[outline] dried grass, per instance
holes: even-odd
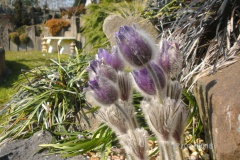
[[[232,0],[225,0],[221,1],[217,0],[213,0],[205,1],[203,4],[199,5],[199,1],[195,0],[190,3],[188,7],[178,11],[176,20],[169,23],[160,18],[160,23],[159,28],[164,31],[158,36],[163,37],[168,37],[169,40],[177,40],[180,44],[181,50],[184,56],[184,67],[181,76],[179,77],[182,84],[190,90],[194,87],[194,85],[199,78],[212,74],[225,67],[238,61],[238,56],[240,49],[240,2]]]

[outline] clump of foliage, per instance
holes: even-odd
[[[61,30],[63,27],[68,27],[70,26],[70,22],[66,20],[58,19],[49,19],[51,20],[47,20],[45,24],[45,26],[49,28],[50,32],[50,33],[52,36],[56,36]]]
[[[75,59],[71,59],[65,63],[62,63],[52,60],[53,64],[36,68],[29,71],[22,70],[24,78],[19,83],[19,89],[15,95],[5,104],[9,109],[7,113],[2,116],[6,121],[2,122],[1,126],[3,126],[4,130],[0,136],[0,142],[6,138],[25,138],[42,129],[46,129],[52,132],[52,133],[57,132],[65,133],[75,131],[81,131],[81,127],[78,122],[79,119],[84,120],[85,114],[83,109],[88,110],[90,109],[87,103],[85,103],[85,99],[83,89],[87,81],[87,76],[85,73],[85,67],[88,62],[88,58],[82,55]]]
[[[162,2],[158,2],[161,3],[157,6],[153,6],[150,4],[148,5],[150,5],[143,13],[142,11],[142,16],[147,19],[152,20],[150,21],[154,24],[156,24],[159,22],[159,17],[161,17],[160,19],[166,21],[174,21],[178,15],[178,11],[181,9],[185,8],[187,5],[187,3],[183,0],[168,0],[166,4],[166,1]]]
[[[51,64],[29,70],[22,70],[22,77],[18,82],[16,87],[19,88],[12,98],[5,104],[6,108],[1,111],[1,117],[6,120],[0,124],[3,131],[0,136],[0,141],[7,139],[19,139],[28,137],[40,130],[47,130],[51,132],[59,144],[55,146],[60,149],[64,146],[72,144],[67,151],[64,151],[65,156],[73,156],[93,150],[103,150],[107,147],[111,148],[112,142],[116,141],[115,135],[113,133],[107,126],[103,125],[95,131],[91,133],[83,130],[81,123],[88,120],[87,118],[88,114],[93,114],[99,107],[89,106],[85,99],[84,87],[86,87],[88,81],[88,77],[85,70],[90,58],[84,52],[73,58],[60,63],[61,59],[59,58],[58,62],[53,60]]]
[[[43,54],[42,52],[38,51],[21,51],[16,54],[16,52],[14,51],[6,51],[6,64],[11,72],[12,73],[4,77],[0,80],[0,109],[2,109],[2,107],[6,107],[4,104],[11,98],[13,94],[15,94],[18,89],[19,88],[14,87],[13,84],[16,83],[22,79],[23,79],[23,76],[21,75],[23,70],[29,70],[35,68],[39,66],[45,66],[49,65],[49,59],[56,59],[58,54],[57,53],[47,54]],[[61,56],[61,60],[67,60],[69,56],[65,54],[63,54],[59,56]]]
[[[27,49],[27,45],[31,39],[30,38],[26,33],[26,30],[29,26],[24,25],[20,27],[15,30],[15,32],[10,33],[9,36],[10,40],[19,47],[20,44],[25,44],[26,46],[26,51]]]
[[[22,33],[19,37],[20,38],[20,42],[23,44],[27,44],[28,43],[30,39],[26,33]]]
[[[20,45],[20,41],[19,34],[18,32],[11,32],[13,33],[9,33],[9,37],[12,42],[17,45]]]
[[[19,37],[21,44],[25,44],[26,46],[26,51],[27,49],[27,44],[29,43],[30,39],[26,33],[22,33]]]

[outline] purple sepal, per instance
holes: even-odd
[[[115,33],[116,42],[121,53],[123,58],[131,65],[139,67],[144,65],[150,61],[152,57],[152,51],[153,53],[152,47],[148,44],[146,39],[145,39],[134,29],[130,27],[126,26],[122,27],[120,27],[119,31]]]
[[[94,94],[94,98],[100,103],[104,105],[110,105],[114,103],[118,98],[118,91],[114,85],[108,80],[104,78],[99,78],[97,77],[93,80],[89,81],[89,85],[92,90]]]
[[[141,90],[146,93],[150,95],[155,95],[156,93],[156,88],[154,82],[152,78],[152,76],[149,71],[148,71],[146,67],[145,68],[138,70],[133,70],[132,74],[136,83]],[[166,81],[164,71],[156,64],[152,62],[150,64],[155,73],[158,78],[158,80],[161,86],[161,88],[164,88],[166,84]]]

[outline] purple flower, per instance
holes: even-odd
[[[133,70],[132,74],[136,83],[140,90],[141,90],[146,93],[150,95],[155,95],[156,93],[156,88],[152,77],[150,73],[147,69],[148,68],[142,68],[144,69],[137,70]],[[165,75],[163,71],[159,66],[152,62],[150,64],[154,71],[162,88],[164,88],[166,84],[166,82]]]
[[[170,72],[170,64],[169,59],[168,50],[170,46],[170,44],[166,39],[162,39],[164,40],[160,41],[159,53],[159,57],[158,62],[166,72]]]
[[[118,54],[118,51],[115,45],[114,47],[113,45],[112,49],[112,53],[110,54],[107,50],[103,49],[102,48],[98,49],[98,59],[102,59],[103,60],[105,64],[109,65],[115,69],[116,70],[122,70],[124,69],[124,65]]]
[[[142,36],[134,29],[128,26],[123,26],[125,27],[120,27],[119,31],[115,33],[116,42],[121,53],[123,58],[131,65],[137,67],[143,66],[151,60],[153,52],[152,46],[150,44],[147,39]]]
[[[100,77],[104,77],[114,82],[117,82],[117,73],[115,69],[110,66],[103,63],[98,60],[92,60],[89,65],[89,71],[90,71],[89,75],[90,79],[93,79],[96,75]],[[92,74],[90,73],[94,73],[95,74]]]
[[[159,65],[163,68],[165,72],[170,73],[170,72],[173,74],[177,74],[181,71],[182,67],[182,63],[183,59],[182,55],[180,52],[178,44],[174,42],[172,43],[168,42],[166,39],[162,39],[164,40],[160,41],[159,52],[158,59],[157,61]]]
[[[89,66],[88,70],[89,69],[96,73],[97,68],[99,65],[99,61],[97,60],[93,60],[91,61],[90,61]]]
[[[111,63],[111,56],[109,52],[105,49],[101,48],[98,49],[98,54],[97,55],[99,60],[101,60],[102,59],[105,63],[110,65]]]
[[[123,70],[124,68],[124,64],[120,57],[119,56],[118,50],[116,46],[113,46],[111,51],[112,55],[111,53],[112,60],[111,58],[111,64],[110,65],[117,70]]]
[[[116,70],[115,70],[110,66],[103,64],[99,65],[99,66],[97,70],[97,75],[100,77],[104,77],[114,82],[117,82],[117,74]]]
[[[114,103],[118,98],[118,91],[116,87],[108,80],[104,78],[99,78],[97,77],[93,80],[89,81],[89,85],[91,90],[93,91],[93,96],[95,100],[101,104],[106,105],[110,105]]]

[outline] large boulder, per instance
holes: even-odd
[[[215,74],[198,80],[197,84],[194,90],[195,95],[199,106],[201,118],[204,125],[206,140],[209,145],[213,144],[213,149],[209,151],[211,151],[213,159],[222,160],[240,160],[240,61],[232,65],[219,71]]]
[[[52,139],[52,135],[47,131],[40,131],[38,132],[37,132],[31,137],[27,139],[21,140],[15,140],[4,144],[0,146],[0,160],[85,160],[89,159],[82,156],[78,156],[70,158],[64,158],[59,154],[48,154],[48,150],[40,151],[41,148],[38,146],[41,144],[46,144],[50,143]]]
[[[5,56],[5,52],[4,48],[1,48],[0,46],[0,77],[4,75],[6,72],[6,67]]]
[[[126,25],[131,26],[134,24],[136,24],[136,26],[143,30],[154,39],[156,40],[158,35],[158,33],[156,29],[152,23],[150,21],[140,17],[132,17],[132,16],[125,18],[115,15],[109,15],[104,21],[103,26],[103,30],[108,39],[109,39],[111,46],[115,45],[115,42],[114,33],[118,31],[120,26],[122,26]]]

